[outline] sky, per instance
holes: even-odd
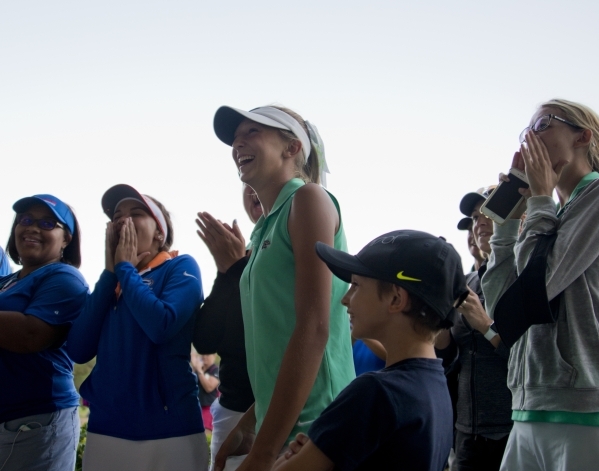
[[[229,148],[215,137],[212,126],[213,115],[221,104],[246,109],[276,103],[292,108],[317,126],[325,144],[329,167],[328,188],[340,202],[350,253],[355,253],[376,236],[396,229],[417,229],[446,237],[461,254],[465,268],[471,265],[464,233],[456,229],[462,195],[496,182],[500,172],[507,172],[521,132],[540,103],[555,97],[578,101],[599,111],[598,71],[595,44],[599,2],[586,0],[576,2],[511,0],[500,2],[422,0],[418,2],[308,0],[296,3],[264,0],[207,2],[186,0],[25,1],[0,3],[0,153],[3,186],[0,192],[0,241],[4,247],[14,215],[11,205],[21,197],[42,193],[54,194],[74,207],[82,228],[83,274],[93,288],[103,268],[106,218],[99,203],[104,192],[115,183],[126,183],[162,201],[173,216],[176,248],[195,257],[201,268],[205,292],[209,292],[216,270],[210,254],[196,234],[195,214],[204,210],[229,223],[236,217],[247,240],[253,228],[241,204],[241,187]]]

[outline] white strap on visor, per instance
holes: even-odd
[[[279,126],[273,126],[281,129],[285,129],[293,133],[298,138],[302,145],[302,149],[304,157],[304,163],[306,162],[309,156],[311,147],[310,144],[310,140],[307,134],[297,120],[285,112],[273,107],[260,107],[249,111],[250,114],[256,114],[263,116],[272,120],[279,124]],[[263,121],[257,120],[258,123]]]

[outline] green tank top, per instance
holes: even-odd
[[[305,183],[299,179],[293,179],[285,184],[268,216],[260,218],[251,235],[252,254],[240,280],[241,299],[245,333],[248,372],[255,398],[256,432],[260,429],[270,402],[285,350],[295,326],[295,262],[288,230],[288,219],[294,194]],[[329,337],[313,389],[286,443],[290,442],[298,432],[306,433],[311,424],[349,382],[355,378],[351,347],[349,321],[345,307],[339,302],[349,287],[346,283],[333,276],[330,315]],[[334,238],[334,248],[347,251],[338,202],[329,193],[339,213],[339,228]]]

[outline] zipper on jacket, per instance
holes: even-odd
[[[476,436],[477,432],[477,428],[476,409],[476,397],[475,376],[476,358],[477,348],[477,344],[474,330],[471,330],[472,342],[472,347],[470,351],[471,357],[471,371],[470,375],[471,397],[471,414],[472,434]]]
[[[523,410],[524,406],[525,396],[525,380],[526,362],[525,357],[526,359],[526,354],[528,335],[528,331],[526,331],[524,335],[523,355],[522,368],[521,380],[522,392],[520,404],[520,410]]]

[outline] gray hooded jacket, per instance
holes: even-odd
[[[549,301],[562,293],[557,323],[532,325],[512,348],[508,368],[508,385],[512,393],[512,409],[517,410],[563,411],[585,413],[599,411],[599,180],[595,180],[587,186],[571,204],[567,206],[561,218],[557,217],[555,203],[551,197],[542,196],[529,198],[527,205],[527,217],[522,233],[518,238],[519,220],[508,221],[502,226],[496,226],[491,240],[492,252],[487,271],[481,280],[486,301],[487,312],[492,313],[501,296],[524,268],[537,240],[535,234],[557,230],[557,239],[549,255],[546,279]]]

